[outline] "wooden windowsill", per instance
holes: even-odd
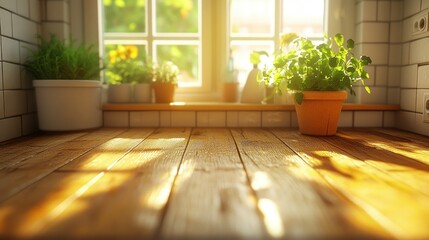
[[[165,104],[113,104],[109,103],[103,105],[103,110],[106,111],[291,111],[295,110],[294,105],[272,104],[253,104],[231,103],[211,103],[207,102],[201,103],[195,102],[189,103],[177,102],[179,103]],[[343,104],[342,110],[347,111],[395,111],[400,110],[400,105],[382,104]]]

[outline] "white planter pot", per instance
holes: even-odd
[[[35,88],[39,127],[41,130],[50,131],[60,131],[81,130],[102,127],[101,88],[101,82],[94,80],[34,80],[33,85]]]
[[[111,103],[128,103],[132,102],[132,85],[129,83],[125,84],[109,85],[108,90],[108,101]]]
[[[152,101],[152,85],[149,83],[142,83],[134,85],[134,98],[135,102],[140,103],[151,103]]]

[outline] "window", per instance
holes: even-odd
[[[239,70],[239,81],[243,85],[252,66],[249,61],[249,56],[252,51],[266,50],[269,54],[279,47],[278,39],[282,33],[293,32],[318,40],[323,38],[324,26],[324,0],[101,0],[103,8],[103,34],[104,56],[119,46],[137,46],[139,57],[149,56],[156,61],[172,60],[178,65],[181,71],[178,93],[180,100],[218,100],[220,95],[218,90],[230,52],[235,62],[234,67]]]

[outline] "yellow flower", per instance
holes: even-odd
[[[110,51],[109,52],[109,62],[111,63],[115,63],[116,61],[117,56],[117,52],[116,50],[112,50]]]
[[[127,56],[129,59],[133,59],[137,58],[138,54],[138,48],[135,46],[126,46],[126,50]]]

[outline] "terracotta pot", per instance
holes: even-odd
[[[174,94],[176,85],[175,84],[167,83],[153,83],[152,86],[154,90],[155,98],[155,102],[158,103],[170,103],[174,101]]]
[[[342,104],[348,94],[344,91],[334,91],[330,92],[314,91],[304,92],[304,101],[300,104],[295,103],[295,108],[297,113],[299,129],[302,134],[322,136],[327,136],[336,134],[339,117],[342,108]]]
[[[238,93],[239,83],[237,82],[227,82],[223,83],[223,90],[222,88],[223,96],[223,101],[228,102],[237,102],[238,100]]]

